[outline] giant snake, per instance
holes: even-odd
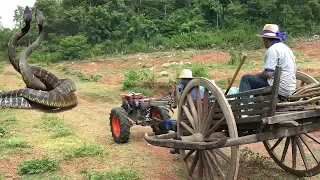
[[[8,49],[9,59],[15,70],[21,74],[25,83],[27,88],[4,92],[0,93],[0,107],[30,108],[33,106],[30,104],[37,104],[45,107],[56,108],[64,108],[77,105],[77,98],[74,92],[76,90],[75,83],[70,78],[60,79],[50,72],[42,68],[28,65],[27,58],[33,51],[39,47],[44,38],[44,32],[43,28],[44,16],[40,10],[36,10],[35,16],[38,24],[39,32],[37,39],[24,50],[20,59],[17,58],[16,53],[16,48],[21,38],[27,34],[30,29],[30,24],[32,17],[29,7],[27,6],[24,11],[23,19],[25,22],[25,26],[11,37],[8,44]]]

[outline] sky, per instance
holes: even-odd
[[[3,27],[12,29],[13,27],[14,21],[13,23],[14,10],[18,8],[17,7],[18,5],[24,7],[26,6],[33,7],[34,4],[36,0],[10,0],[6,1],[2,0],[0,3],[0,18],[1,16],[0,22],[2,22]]]

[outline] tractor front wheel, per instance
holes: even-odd
[[[169,119],[170,119],[169,110],[169,109],[164,106],[155,106],[151,108],[150,113],[150,117],[152,118],[156,118],[162,121]],[[168,130],[161,130],[158,125],[153,125],[151,126],[153,130],[153,132],[157,135],[164,134],[168,133]]]
[[[114,108],[111,110],[110,117],[110,128],[113,138],[116,143],[126,143],[129,141],[130,135],[130,124],[127,113],[123,108],[119,107],[118,108]]]

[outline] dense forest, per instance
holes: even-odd
[[[249,49],[262,47],[261,40],[254,35],[261,32],[264,24],[269,23],[274,23],[279,25],[281,31],[286,31],[290,39],[291,37],[315,35],[320,33],[320,0],[199,0],[36,0],[32,10],[36,8],[41,9],[46,17],[45,24],[46,37],[39,49],[32,54],[31,61],[48,63],[63,60],[88,58],[98,56],[106,56],[113,53],[125,53],[144,52],[191,48],[197,49],[210,48],[224,49],[235,48],[244,48]],[[7,44],[10,37],[24,25],[22,18],[24,7],[17,6],[14,17],[15,29],[3,28],[0,22],[0,60],[7,60]],[[34,19],[31,30],[21,43],[20,51],[37,37],[37,27]]]

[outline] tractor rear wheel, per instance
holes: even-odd
[[[123,108],[119,107],[118,108],[114,108],[111,110],[110,117],[110,128],[113,138],[116,143],[126,143],[129,141],[130,135],[130,124],[127,113]]]
[[[150,113],[150,118],[156,118],[162,121],[169,119],[170,119],[169,110],[169,109],[164,106],[155,106],[151,108]],[[156,135],[164,134],[168,133],[168,130],[160,130],[159,126],[157,125],[153,125],[151,126],[153,131]]]

